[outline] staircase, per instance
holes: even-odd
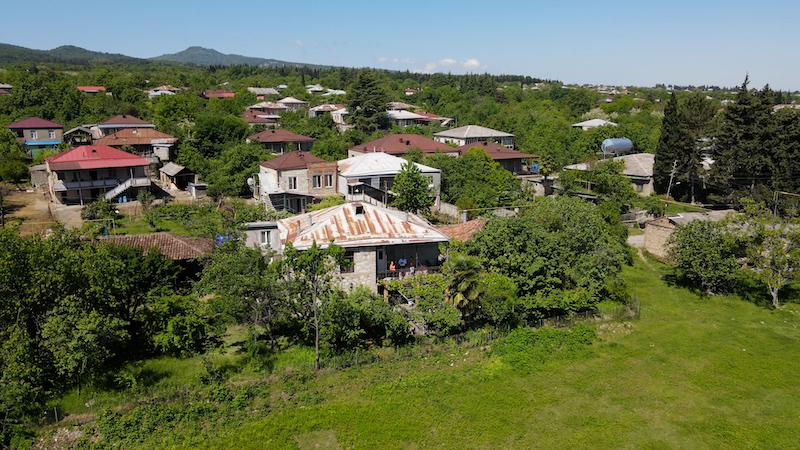
[[[151,182],[150,178],[144,177],[137,178],[130,178],[118,185],[113,189],[105,193],[105,200],[111,200],[123,193],[129,189],[135,187],[146,187],[150,186]]]

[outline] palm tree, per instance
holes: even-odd
[[[443,270],[448,282],[445,292],[447,302],[455,306],[460,310],[464,316],[469,316],[477,305],[477,301],[481,293],[479,283],[482,272],[482,265],[477,257],[461,254],[457,254],[450,258],[444,266]]]

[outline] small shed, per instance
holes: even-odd
[[[186,190],[189,184],[197,181],[197,177],[195,173],[178,164],[170,162],[162,167],[160,170],[160,176],[161,182],[165,184],[169,189]]]
[[[206,197],[207,184],[203,183],[196,183],[188,183],[186,190],[191,194],[194,199],[201,199]]]

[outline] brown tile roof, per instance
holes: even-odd
[[[94,141],[96,145],[118,146],[127,145],[151,145],[153,140],[161,140],[166,143],[174,143],[177,139],[170,135],[158,131],[152,128],[127,128]]]
[[[242,119],[249,124],[273,124],[278,123],[277,119],[265,117],[269,114],[259,111],[247,110],[242,114]]]
[[[118,115],[98,124],[99,126],[110,125],[148,125],[152,128],[153,124],[144,120],[143,120],[131,115]]]
[[[465,242],[464,241],[472,240],[475,234],[483,230],[486,224],[486,219],[477,218],[464,223],[453,225],[447,225],[438,227],[439,231],[454,240]]]
[[[12,129],[52,129],[56,128],[59,129],[63,129],[63,125],[50,121],[36,117],[30,117],[17,122],[16,122],[6,126],[5,128]]]
[[[476,147],[481,148],[494,160],[525,159],[540,158],[536,155],[523,153],[503,146],[493,142],[485,141],[479,141],[462,146],[455,149],[462,155],[471,149]]]
[[[446,144],[440,143],[426,137],[414,134],[393,134],[388,136],[353,147],[350,150],[364,153],[376,151],[383,152],[393,155],[402,155],[412,148],[419,148],[425,153],[433,153],[437,151],[450,152],[456,151]]]
[[[294,151],[285,154],[278,157],[261,163],[261,166],[273,169],[278,171],[285,170],[291,170],[305,168],[310,163],[326,162],[306,151]]]
[[[205,98],[231,98],[235,96],[235,93],[225,90],[207,90],[201,95]]]
[[[315,142],[316,139],[306,136],[297,134],[284,129],[269,129],[248,137],[247,139],[261,143],[300,142]]]
[[[165,256],[174,260],[187,260],[194,259],[208,254],[212,252],[214,248],[214,240],[206,238],[197,238],[179,235],[166,232],[155,233],[136,235],[116,235],[99,237],[98,240],[109,241],[117,245],[122,245],[142,248],[143,253],[147,253],[152,248],[156,248]]]

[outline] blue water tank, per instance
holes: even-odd
[[[615,138],[613,139],[605,139],[602,143],[602,150],[603,154],[619,154],[628,153],[633,150],[633,145],[631,140],[626,138]]]

